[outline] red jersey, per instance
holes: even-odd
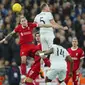
[[[79,48],[75,50],[70,49],[72,48],[68,48],[68,51],[70,55],[74,62],[73,71],[74,71],[78,69],[80,64],[80,59],[84,58],[84,51],[80,48]],[[68,64],[67,68],[68,66],[68,69],[70,69],[70,65],[69,67],[70,63],[68,61],[67,65]]]
[[[35,63],[33,64],[35,64],[38,63],[36,64],[40,63],[41,57],[39,56],[34,56],[34,59]],[[43,60],[46,66],[47,65],[49,67],[50,67],[50,63],[51,64],[48,58],[44,58]],[[41,44],[37,44],[39,45],[36,45],[36,49],[41,50],[42,49]]]
[[[24,26],[23,28],[21,24],[17,26],[14,30],[15,32],[19,33],[20,40],[19,42],[20,46],[22,44],[28,43],[33,41],[33,32],[32,34],[33,28],[37,27],[37,24],[35,23],[28,23],[28,26],[24,28]]]

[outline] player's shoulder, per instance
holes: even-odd
[[[83,51],[83,49],[79,47],[78,49],[79,51]]]
[[[67,49],[62,46],[60,46],[62,50],[63,49],[65,51],[67,51]]]
[[[60,45],[53,44],[52,47],[61,49],[66,50],[65,48]]]
[[[28,26],[29,25],[33,24],[33,22],[28,22]]]
[[[21,24],[19,24],[14,27],[16,28],[21,28]]]
[[[37,16],[42,15],[50,15],[52,13],[50,12],[42,12]]]
[[[37,23],[29,22],[28,21],[28,25],[29,27],[34,25],[35,24]]]

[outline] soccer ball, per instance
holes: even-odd
[[[21,12],[22,8],[22,7],[19,3],[15,3],[12,7],[13,12]]]

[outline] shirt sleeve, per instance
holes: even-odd
[[[54,19],[53,18],[53,16],[51,12],[48,12],[47,16],[49,19],[50,20]]]
[[[83,49],[82,52],[80,59],[83,59],[85,55]]]
[[[16,26],[14,30],[15,32],[19,32],[19,26]]]
[[[32,26],[33,28],[38,27],[38,23],[32,23]]]

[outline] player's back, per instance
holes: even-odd
[[[64,69],[62,68],[66,69],[67,65],[66,66],[66,61],[65,60],[68,55],[69,55],[66,49],[59,45],[54,45],[52,46],[53,48],[53,54],[51,54],[50,59],[52,67],[54,68],[58,67],[56,68],[61,68]]]
[[[40,24],[50,24],[50,20],[54,18],[53,17],[51,13],[52,12],[42,12],[36,16],[34,22],[36,22]],[[41,28],[40,29],[40,33],[44,33],[42,34],[52,32],[53,34],[53,28],[51,27],[47,28],[43,27]]]

